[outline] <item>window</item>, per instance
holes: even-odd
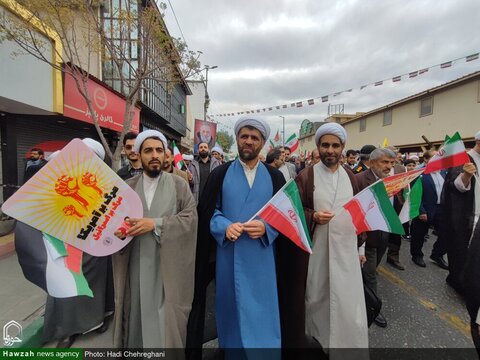
[[[433,113],[433,97],[429,97],[429,98],[422,99],[420,103],[420,117],[430,115]]]
[[[360,132],[362,132],[366,131],[366,120],[367,120],[366,118],[362,118],[361,120],[360,118]]]
[[[478,87],[477,98],[477,102],[480,103],[480,79],[478,82]]]
[[[387,126],[392,124],[392,110],[388,110],[383,113],[383,126]]]

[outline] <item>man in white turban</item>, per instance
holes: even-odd
[[[205,313],[205,299],[207,286],[216,274],[216,320],[220,348],[266,348],[281,348],[280,309],[277,287],[276,253],[275,246],[281,237],[275,229],[257,218],[250,221],[251,217],[258,212],[285,183],[284,176],[277,170],[259,161],[259,155],[270,133],[270,129],[267,123],[261,119],[248,117],[239,119],[235,126],[235,132],[239,158],[214,169],[208,178],[203,195],[198,206],[199,218],[199,229],[196,264],[195,291],[193,306],[189,321],[188,347],[200,349],[202,347]],[[216,251],[216,265],[211,262]]]
[[[357,237],[349,215],[342,211],[343,205],[351,199],[357,191],[357,183],[353,174],[340,165],[340,161],[347,137],[345,129],[337,123],[328,123],[317,130],[315,138],[321,161],[307,168],[297,176],[296,180],[305,213],[307,224],[313,244],[311,255],[288,243],[284,245],[291,248],[282,252],[290,254],[290,261],[296,265],[289,267],[291,284],[290,288],[295,290],[291,292],[289,302],[296,311],[286,321],[285,327],[293,329],[291,333],[285,335],[285,345],[289,347],[297,347],[302,345],[295,333],[301,331],[302,327],[306,330],[306,334],[319,342],[323,348],[330,352],[331,360],[345,353],[334,353],[337,348],[368,348],[368,329],[360,263],[357,246]]]
[[[175,175],[162,171],[167,141],[163,134],[155,130],[147,130],[137,135],[134,146],[141,159],[143,173],[126,180],[142,200],[144,217],[137,219],[131,218],[127,220],[130,226],[126,234],[134,236],[133,240],[120,252],[113,255],[116,306],[114,330],[114,346],[125,348],[185,348],[187,321],[193,298],[193,288],[197,222],[196,204],[186,181]]]
[[[214,157],[221,163],[223,162],[223,158],[222,158],[224,153],[221,147],[217,145],[216,145],[212,148],[211,153],[211,155]]]

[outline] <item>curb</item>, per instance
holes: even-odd
[[[43,342],[42,338],[43,334],[44,317],[42,316],[35,320],[24,329],[23,330],[23,338],[21,343],[16,343],[12,346],[7,347],[3,347],[3,349],[34,348],[42,348]]]

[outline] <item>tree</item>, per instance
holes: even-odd
[[[225,131],[217,131],[216,140],[217,143],[221,146],[225,153],[229,153],[234,141],[234,137],[227,132]]]
[[[128,4],[126,8],[115,8],[109,9],[102,6],[104,2],[99,0],[24,0],[20,3],[14,3],[14,13],[22,14],[22,18],[14,16],[4,16],[0,21],[0,42],[7,40],[15,42],[22,51],[11,54],[15,57],[25,53],[31,55],[64,73],[72,76],[79,92],[85,100],[95,127],[108,156],[112,161],[114,169],[119,167],[124,134],[131,128],[135,106],[141,98],[142,91],[149,91],[161,84],[166,84],[167,92],[184,79],[182,72],[201,67],[197,57],[180,41],[173,41],[168,32],[162,18],[166,6],[161,3],[159,8],[154,1],[145,1],[127,0],[121,4]],[[116,148],[112,153],[102,132],[87,84],[92,65],[95,60],[102,61],[104,74],[114,74],[121,84],[120,91],[125,97],[125,113],[122,132]],[[53,59],[47,57],[47,47],[52,39],[55,43]],[[106,16],[114,20],[104,22]]]

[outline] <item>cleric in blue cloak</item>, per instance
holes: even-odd
[[[197,245],[197,254],[194,303],[189,321],[189,333],[187,337],[187,348],[201,348],[203,330],[206,287],[212,278],[212,248],[216,248],[216,266],[215,270],[216,282],[216,322],[220,348],[281,348],[281,336],[279,294],[277,283],[279,281],[276,269],[276,241],[288,241],[265,222],[256,219],[247,221],[266,204],[285,182],[280,172],[259,161],[259,154],[270,134],[270,127],[261,119],[244,117],[239,119],[235,126],[235,131],[239,156],[237,160],[225,164],[212,171],[199,204],[199,237]]]

